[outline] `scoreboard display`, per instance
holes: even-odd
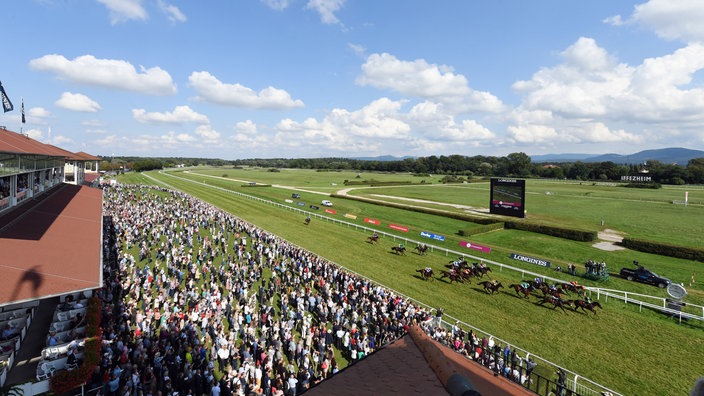
[[[520,179],[492,178],[490,186],[490,213],[493,214],[525,218],[525,180]]]

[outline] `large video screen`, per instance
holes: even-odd
[[[525,216],[525,180],[498,178],[491,178],[490,213],[500,215],[510,216],[524,218]]]

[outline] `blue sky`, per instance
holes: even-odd
[[[97,155],[178,156],[232,159],[251,158],[466,155],[505,155],[517,151],[533,155],[552,153],[629,154],[645,149],[680,147],[704,150],[704,4],[699,0],[583,1],[561,0],[526,1],[308,0],[16,0],[3,3],[3,59],[0,65],[0,79],[16,110],[0,115],[0,125],[72,151],[84,151]],[[20,100],[24,99],[26,123],[20,123]]]

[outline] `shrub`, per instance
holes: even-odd
[[[660,255],[704,262],[704,250],[657,242],[630,238],[624,238],[620,244],[625,247],[633,250]]]
[[[632,183],[625,184],[624,187],[629,188],[653,189],[659,189],[662,187],[661,184],[654,182],[640,183],[636,182],[632,182]]]
[[[512,221],[508,221],[504,223],[506,229],[515,229],[533,232],[553,236],[571,240],[587,242],[596,240],[598,236],[596,231],[579,230],[575,229],[570,229],[527,222]]]

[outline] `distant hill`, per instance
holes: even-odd
[[[535,163],[556,162],[569,162],[584,161],[588,158],[593,157],[593,154],[566,153],[567,154],[551,154],[537,155],[531,156],[531,160]]]
[[[665,148],[663,149],[646,150],[627,155],[611,154],[606,154],[598,156],[594,156],[589,154],[552,154],[532,156],[531,159],[533,163],[558,162],[574,162],[578,161],[587,162],[603,162],[610,161],[619,164],[641,164],[648,161],[658,161],[667,164],[677,164],[685,167],[690,160],[696,158],[704,158],[704,151],[681,148]]]

